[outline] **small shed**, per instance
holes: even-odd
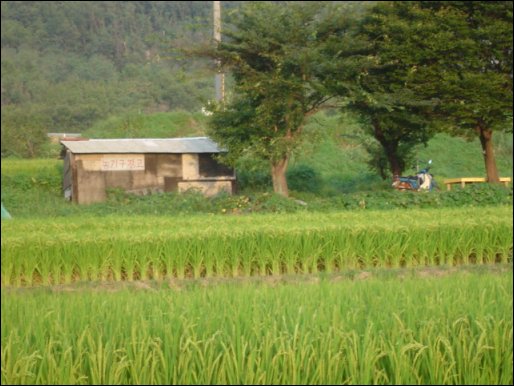
[[[81,204],[106,201],[106,188],[120,188],[135,194],[147,194],[157,192],[183,192],[193,188],[199,190],[208,196],[224,191],[232,195],[236,178],[234,169],[219,163],[214,156],[223,152],[214,141],[207,137],[195,137],[191,138],[145,139],[93,139],[78,141],[62,140],[64,159],[63,190],[65,199]]]

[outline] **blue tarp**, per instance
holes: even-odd
[[[9,213],[5,208],[2,202],[1,204],[1,219],[11,219],[12,217]]]

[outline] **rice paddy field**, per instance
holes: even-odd
[[[1,342],[2,384],[513,384],[513,272],[512,267],[513,227],[512,206],[470,208],[285,214],[209,215],[166,217],[137,216],[75,217],[2,221],[1,258]]]
[[[386,268],[435,265],[480,264],[512,261],[512,207],[507,207],[459,209],[401,210],[385,211],[234,216],[147,217],[113,217],[65,218],[49,220],[20,220],[2,223],[1,262],[2,284],[12,286],[60,284],[86,280],[113,281],[148,279],[225,276],[278,275],[282,274],[330,272],[353,268],[381,267]]]

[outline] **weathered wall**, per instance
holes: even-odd
[[[183,180],[196,180],[200,177],[199,173],[199,169],[198,154],[182,154],[182,160]]]
[[[219,193],[223,191],[227,193],[232,194],[233,190],[232,185],[232,181],[223,181],[214,180],[210,181],[183,181],[178,183],[178,191],[181,193],[192,189],[197,190],[201,192],[206,196],[212,196]]]
[[[81,160],[77,160],[77,195],[74,201],[80,204],[86,204],[105,201],[106,197],[106,192],[105,179],[102,172],[98,172],[86,171],[82,169]]]
[[[70,200],[72,195],[72,177],[73,179],[71,164],[71,158],[72,156],[70,152],[66,152],[65,155],[64,159],[63,176],[63,181],[62,188],[64,193],[64,197],[68,200]]]
[[[213,195],[223,190],[232,193],[233,170],[217,163],[210,154],[81,154],[75,155],[71,154],[70,160],[74,158],[74,167],[72,162],[67,162],[72,165],[69,170],[76,173],[71,179],[73,187],[73,201],[82,204],[106,201],[106,188],[120,188],[131,193],[142,194],[161,192],[185,191],[192,188],[199,189],[207,195]],[[70,180],[65,171],[64,179]]]

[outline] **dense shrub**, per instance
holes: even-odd
[[[264,160],[248,156],[243,156],[238,161],[236,165],[238,192],[257,191],[266,191],[272,188],[272,180],[270,172],[270,168],[268,162]]]
[[[458,188],[451,191],[413,192],[385,191],[361,192],[342,195],[324,199],[314,200],[313,206],[323,209],[335,208],[342,209],[382,209],[405,208],[455,207],[468,206],[507,205],[512,205],[513,199],[513,190],[511,186],[507,188],[501,185],[481,184],[475,184],[462,189]]]
[[[321,189],[322,185],[322,181],[321,177],[317,171],[310,166],[304,164],[301,164],[290,167],[286,175],[289,189],[294,191],[318,193]]]
[[[27,108],[18,108],[10,106],[2,106],[1,133],[1,154],[2,158],[12,156],[16,157],[33,158],[40,156],[44,144],[48,142],[47,133],[50,127],[50,119],[40,112],[31,110]]]

